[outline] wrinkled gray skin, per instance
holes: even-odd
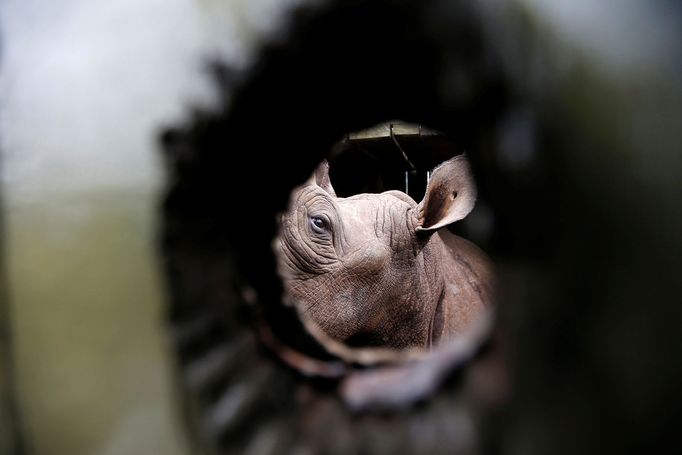
[[[433,171],[424,200],[419,204],[401,191],[389,191],[379,194],[361,194],[347,198],[337,198],[329,180],[327,162],[322,163],[310,180],[293,192],[288,212],[282,215],[280,235],[277,243],[279,266],[289,298],[331,338],[355,346],[380,346],[402,349],[410,347],[428,348],[462,333],[491,301],[491,264],[484,253],[473,244],[441,228],[465,217],[474,206],[476,191],[465,156],[458,156],[442,164]]]

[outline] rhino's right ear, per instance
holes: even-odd
[[[459,155],[443,163],[432,171],[424,199],[419,205],[419,217],[417,231],[434,231],[463,218],[473,209],[476,198],[476,188],[468,161],[464,155]]]
[[[320,187],[333,197],[337,197],[331,183],[329,176],[329,162],[325,159],[318,165],[314,172],[305,184],[314,184]]]

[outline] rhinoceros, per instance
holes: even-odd
[[[276,243],[278,266],[288,298],[329,337],[348,346],[427,349],[464,332],[491,303],[492,272],[490,260],[482,250],[467,240],[451,233],[445,227],[467,216],[476,202],[476,189],[466,156],[459,155],[441,164],[432,171],[424,199],[418,204],[404,192],[393,190],[377,194],[360,194],[345,198],[337,197],[330,181],[328,164],[325,160],[306,183],[292,191],[288,210],[280,216],[280,232]]]

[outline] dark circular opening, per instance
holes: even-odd
[[[271,442],[274,454],[304,449],[314,453],[472,453],[478,442],[482,452],[582,453],[673,446],[677,429],[670,418],[670,399],[679,384],[679,371],[659,347],[678,344],[672,285],[679,260],[678,198],[672,172],[680,143],[664,126],[680,109],[672,106],[680,95],[664,65],[613,73],[589,54],[557,45],[551,24],[537,22],[527,7],[510,2],[379,1],[373,2],[328,2],[298,13],[283,40],[264,47],[252,69],[242,73],[218,69],[225,110],[197,114],[190,125],[164,137],[171,182],[163,208],[163,252],[169,291],[169,308],[187,414],[198,439],[214,453],[242,453],[261,437]],[[461,226],[467,237],[492,255],[498,270],[500,299],[494,330],[486,346],[456,345],[391,366],[382,361],[367,367],[367,357],[346,360],[308,332],[292,306],[282,305],[283,291],[271,245],[277,234],[276,214],[285,210],[291,190],[305,181],[339,138],[387,120],[398,119],[438,129],[468,153],[479,188],[478,205]],[[339,158],[335,168],[367,174],[362,189],[341,176],[339,193],[402,184],[394,174],[382,176],[381,166],[361,153],[356,161]],[[477,376],[485,404],[514,401],[479,428],[471,406],[463,403],[463,376]],[[484,358],[466,370],[461,368],[477,350]],[[622,46],[623,56],[639,46]]]

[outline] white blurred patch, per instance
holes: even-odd
[[[664,7],[666,2],[631,0],[517,0],[527,6],[549,24],[564,39],[595,55],[600,60],[613,70],[637,73],[672,64],[670,49],[671,44],[678,46],[679,32],[675,17]]]
[[[85,189],[156,188],[160,179],[156,142],[160,128],[181,121],[193,106],[210,106],[216,98],[205,65],[208,58],[218,56],[231,65],[244,67],[249,53],[265,35],[272,32],[282,20],[283,12],[300,1],[277,2],[273,0],[219,2],[215,0],[119,0],[115,2],[78,0],[55,2],[48,0],[8,0],[3,4],[2,25],[4,43],[0,79],[1,107],[0,114],[0,144],[3,154],[2,176],[9,205],[46,197],[57,192],[73,193]]]

